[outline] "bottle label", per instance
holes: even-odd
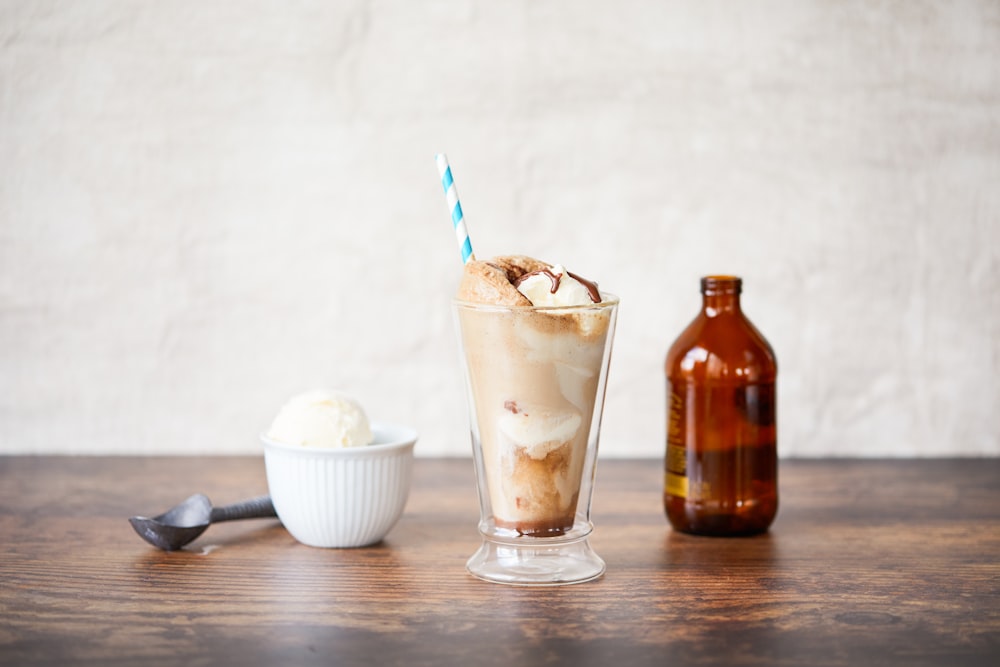
[[[688,497],[689,486],[687,477],[667,471],[665,481],[665,489],[668,495],[684,498]]]
[[[675,392],[671,392],[669,398],[669,406],[667,432],[667,447],[665,489],[667,494],[683,498],[687,498],[689,494],[689,481],[686,475],[687,471],[687,451],[683,441],[681,426],[684,402],[681,396]]]
[[[668,495],[695,500],[706,498],[711,495],[712,488],[710,482],[703,480],[692,481],[687,474],[687,448],[673,445],[667,445],[667,468],[665,476],[665,490]]]

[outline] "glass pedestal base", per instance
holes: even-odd
[[[586,537],[567,540],[563,538],[536,538],[524,537],[514,541],[495,541],[485,538],[479,549],[468,561],[466,567],[473,576],[491,582],[521,586],[554,586],[580,583],[593,580],[601,576],[605,570],[605,563],[591,548]]]

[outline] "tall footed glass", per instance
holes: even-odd
[[[604,398],[618,306],[618,297],[602,292],[602,303],[568,307],[507,307],[454,301],[455,320],[462,350],[468,397],[473,452],[481,514],[479,529],[484,542],[467,563],[468,572],[484,580],[515,585],[562,585],[592,580],[604,573],[605,565],[587,542],[593,528],[590,513]]]

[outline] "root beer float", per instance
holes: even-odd
[[[524,256],[500,256],[487,261],[467,261],[455,300],[471,306],[456,308],[465,356],[470,396],[481,446],[474,448],[486,484],[484,521],[495,523],[487,529],[515,535],[560,536],[574,528],[591,431],[600,420],[594,418],[607,339],[612,322],[610,309],[597,307],[603,299],[595,284],[557,266]]]

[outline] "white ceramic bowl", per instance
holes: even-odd
[[[315,547],[355,547],[373,544],[381,540],[395,524],[403,512],[409,494],[416,431],[408,428],[372,422],[373,444],[362,447],[338,448],[314,448],[283,444],[261,435],[265,450],[266,474],[271,497],[279,518],[288,531],[300,542]]]

